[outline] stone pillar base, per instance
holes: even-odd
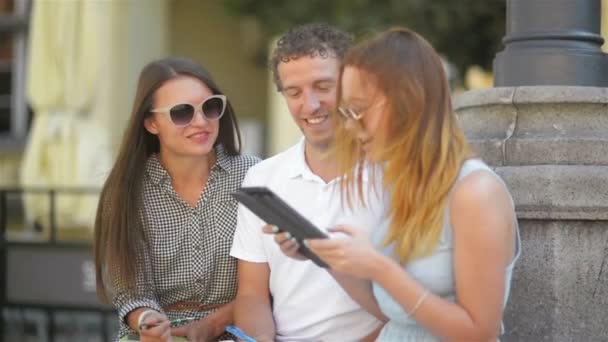
[[[500,341],[608,341],[608,88],[581,87],[538,86],[496,88],[466,92],[454,99],[454,106],[465,132],[478,152],[506,181],[515,201],[523,242],[523,253],[514,273],[512,292],[505,315],[506,333]]]

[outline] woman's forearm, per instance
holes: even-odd
[[[355,302],[368,312],[373,315],[379,320],[385,323],[388,319],[381,310],[373,294],[372,284],[371,281],[354,277],[330,270],[329,272]]]
[[[258,341],[274,341],[276,330],[272,312],[272,308],[267,299],[257,295],[245,295],[237,295],[237,306],[235,309],[235,324],[243,330],[249,335],[253,337]]]
[[[411,313],[415,309],[412,315],[417,322],[435,335],[447,340],[468,341],[483,341],[496,340],[499,330],[499,322],[494,326],[486,324],[478,324],[462,306],[430,293],[423,298],[426,289],[406,272],[401,266],[389,258],[383,256],[377,262],[377,272],[373,276],[373,280],[388,292],[393,299],[403,307],[406,312]]]
[[[233,319],[234,301],[231,302],[223,306],[219,309],[211,314],[203,318],[208,321],[208,326],[210,330],[212,335],[215,337],[222,335],[225,331],[225,326],[233,324]]]
[[[129,327],[133,330],[137,332],[139,332],[139,328],[137,323],[139,319],[139,317],[144,311],[151,310],[155,310],[157,309],[146,307],[140,307],[136,309],[127,314],[126,318],[126,322]]]

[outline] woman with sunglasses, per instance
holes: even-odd
[[[501,332],[502,315],[509,293],[512,272],[520,247],[517,222],[511,197],[503,181],[481,160],[474,158],[451,106],[450,91],[440,58],[431,46],[417,34],[407,29],[397,28],[385,32],[352,48],[344,57],[341,78],[339,120],[336,145],[344,174],[343,194],[350,204],[353,193],[379,190],[386,194],[387,205],[386,222],[375,229],[371,242],[351,227],[338,227],[333,231],[348,234],[349,238],[307,241],[308,246],[336,272],[353,277],[350,281],[368,290],[369,299],[376,302],[388,321],[377,341],[496,341]],[[382,176],[375,189],[363,189],[362,174],[354,165],[376,165]]]
[[[237,287],[237,262],[228,255],[236,223],[237,204],[231,195],[240,185],[248,169],[257,162],[257,158],[240,155],[240,137],[235,114],[230,104],[206,70],[192,61],[180,58],[168,58],[150,63],[141,71],[132,113],[115,163],[102,189],[95,225],[95,258],[98,292],[103,299],[111,298],[118,312],[120,323],[119,339],[138,334],[141,341],[171,341],[171,335],[187,337],[189,341],[208,341],[220,336],[232,319],[232,303]],[[177,328],[170,326],[183,318],[192,322]]]

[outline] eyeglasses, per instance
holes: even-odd
[[[338,107],[338,111],[342,118],[346,120],[350,118],[356,121],[358,121],[363,117],[365,113],[376,107],[378,107],[384,105],[385,103],[384,101],[380,101],[362,110],[358,111],[352,108],[344,106],[340,106]]]
[[[338,106],[338,111],[345,120],[351,118],[355,120],[356,121],[360,120],[363,116],[363,114],[359,113],[353,109],[348,107],[344,107],[340,106],[339,108]]]
[[[204,100],[199,104],[195,106],[188,103],[184,103],[176,104],[165,107],[149,110],[153,113],[160,113],[169,114],[171,120],[176,126],[181,127],[188,126],[194,119],[195,112],[200,109],[201,112],[204,118],[211,121],[220,119],[223,115],[226,107],[226,95],[212,95]]]

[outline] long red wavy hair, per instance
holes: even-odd
[[[463,161],[471,156],[471,150],[452,110],[449,85],[440,57],[426,40],[414,32],[404,28],[393,28],[354,46],[345,55],[342,68],[353,67],[360,71],[368,81],[373,81],[387,100],[380,129],[374,133],[374,143],[372,153],[383,168],[383,190],[390,194],[390,227],[384,241],[386,245],[394,244],[394,252],[402,263],[417,257],[427,255],[436,247],[441,235],[445,209],[449,193],[457,177]],[[344,121],[336,118],[337,130],[335,149],[342,173],[347,175],[341,191],[348,203],[352,204],[353,193],[358,193],[358,198],[363,198],[362,172],[357,172],[366,163],[358,142],[352,129],[348,129]]]

